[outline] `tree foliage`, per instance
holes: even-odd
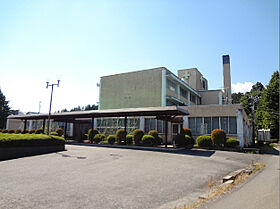
[[[233,93],[232,96],[232,103],[235,104],[239,104],[240,102],[241,97],[245,95],[244,94],[240,92],[236,93]]]
[[[259,103],[256,114],[256,121],[258,128],[263,128],[270,129],[271,135],[274,139],[274,137],[279,138],[279,90],[280,92],[279,85],[280,80],[279,77],[279,72],[275,71],[272,76],[270,81],[267,87],[263,92],[263,94],[259,102]]]
[[[251,92],[247,92],[240,98],[240,102],[242,105],[249,118],[253,119],[252,109],[254,102],[255,99],[255,110],[256,110],[258,105],[258,101],[261,97],[264,89],[264,86],[259,82],[258,82],[254,85],[253,85],[251,90],[249,91]]]
[[[6,125],[6,122],[7,118],[10,114],[10,106],[9,108],[8,103],[10,102],[6,101],[6,98],[2,92],[0,88],[0,129],[4,129]]]

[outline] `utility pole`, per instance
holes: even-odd
[[[39,112],[37,113],[40,113],[41,107],[41,101],[39,101]]]
[[[52,102],[53,88],[55,86],[59,87],[60,80],[57,80],[57,84],[49,84],[49,82],[45,82],[47,83],[46,89],[47,88],[50,86],[52,87],[51,92],[50,104],[49,111],[48,120],[47,128],[47,132],[48,136],[50,132],[49,133],[50,123],[51,110]]]
[[[252,135],[252,144],[255,145],[255,113],[256,103],[258,103],[259,97],[257,96],[253,96],[249,97],[252,99],[252,108],[251,106],[252,110],[252,118],[253,116],[252,123],[252,130],[253,128]]]

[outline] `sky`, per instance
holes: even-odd
[[[9,106],[13,109],[19,109],[25,112],[38,112],[41,100],[41,112],[48,112],[51,90],[46,88],[46,82],[55,83],[61,79],[59,87],[54,87],[52,112],[66,108],[70,109],[79,105],[97,104],[99,97],[99,88],[97,84],[102,76],[164,66],[177,75],[177,69],[183,69],[196,67],[208,81],[210,89],[221,89],[223,85],[222,55],[229,54],[231,61],[231,75],[233,92],[244,92],[249,90],[254,83],[259,82],[267,86],[273,72],[279,69],[279,0],[140,0],[105,0],[101,1],[85,0],[0,0],[0,88],[9,102]]]

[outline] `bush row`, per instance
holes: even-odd
[[[43,129],[41,128],[37,128],[39,129],[35,129],[27,130],[29,129],[23,130],[19,129],[15,130],[11,129],[0,129],[0,133],[5,133],[14,134],[12,133],[19,134],[27,134],[25,133],[32,134],[43,134]],[[49,134],[59,136],[63,136],[64,132],[65,131],[61,128],[57,128],[55,132],[52,132]]]
[[[220,129],[214,129],[211,134],[211,136],[206,135],[202,135],[197,138],[196,141],[199,147],[214,147],[212,146],[219,147],[223,147],[234,148],[239,146],[239,142],[237,139],[233,138],[227,138],[225,133],[224,130]]]
[[[98,143],[105,144],[103,143],[113,144],[117,144],[121,145],[125,144],[125,142],[130,145],[135,144],[133,145],[138,145],[142,144],[148,146],[160,145],[162,142],[162,138],[158,133],[158,132],[154,130],[150,131],[147,135],[145,135],[143,130],[139,129],[134,130],[131,134],[126,134],[125,130],[123,129],[119,129],[117,130],[115,135],[110,135],[106,138],[104,134],[98,133],[100,132],[96,129],[90,129],[88,132],[87,136],[90,143]]]
[[[57,136],[48,135],[42,134],[15,134],[3,133],[4,132],[0,133],[0,147],[23,147],[42,146],[47,146],[62,145],[66,144],[64,138]]]

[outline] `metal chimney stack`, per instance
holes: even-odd
[[[224,98],[225,104],[232,104],[231,91],[231,81],[230,64],[230,59],[229,55],[223,55],[223,69],[224,85],[225,96]]]

